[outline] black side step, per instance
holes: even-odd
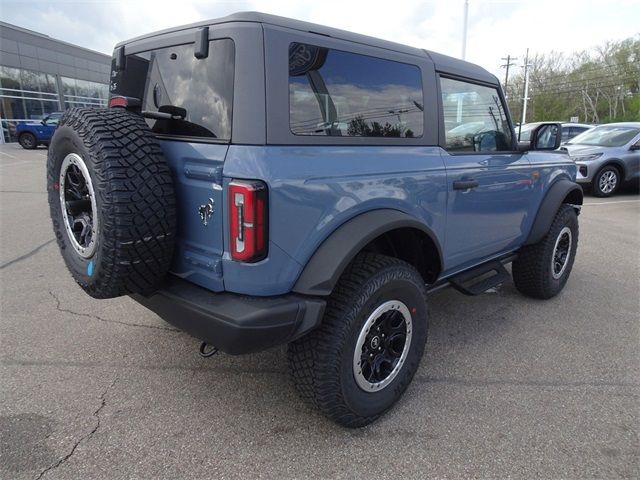
[[[501,261],[496,260],[481,265],[470,270],[461,273],[449,279],[450,284],[460,292],[467,295],[478,295],[483,293],[490,288],[495,287],[505,282],[509,278],[509,274]],[[494,272],[489,276],[486,275]]]

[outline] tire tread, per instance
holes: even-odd
[[[98,298],[110,298],[132,293],[148,294],[155,290],[168,271],[173,255],[176,226],[176,203],[172,176],[159,144],[141,116],[119,109],[74,108],[66,111],[60,119],[58,129],[67,125],[79,135],[89,153],[95,183],[94,190],[101,201],[100,224],[101,256],[97,277],[90,282],[74,275],[75,280],[92,296]],[[65,228],[55,211],[60,208],[56,188],[55,168],[56,144],[54,135],[48,155],[47,179],[51,214],[58,243],[61,249],[65,248]]]
[[[518,254],[518,258],[512,263],[512,273],[515,286],[521,293],[534,298],[547,299],[557,295],[564,286],[570,274],[577,250],[578,232],[578,225],[574,208],[570,205],[564,203],[558,211],[547,234],[541,241],[535,244],[523,247]],[[551,280],[549,264],[557,236],[565,225],[576,222],[572,231],[575,241],[570,259],[571,263],[561,278],[559,285],[554,285]]]
[[[340,383],[340,360],[343,348],[348,339],[351,324],[344,315],[354,304],[359,305],[392,276],[397,277],[398,273],[419,285],[426,298],[426,293],[423,282],[418,272],[405,262],[396,258],[370,253],[362,253],[357,256],[344,272],[329,299],[321,326],[299,339],[289,344],[287,354],[290,375],[301,398],[306,402],[315,406],[324,414],[339,424],[351,428],[367,425],[381,416],[384,412],[369,416],[361,416],[355,413],[345,404]],[[398,388],[398,396],[407,388],[408,382]],[[418,364],[410,365],[408,363],[404,366],[417,370]],[[423,355],[419,351],[418,359]],[[424,349],[424,344],[419,347]]]

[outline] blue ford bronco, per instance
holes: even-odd
[[[35,149],[39,145],[48,145],[51,139],[55,129],[62,114],[61,112],[53,112],[40,121],[34,122],[19,122],[16,127],[16,134],[18,139],[18,143],[25,149]]]
[[[560,293],[568,279],[576,254],[582,189],[576,184],[576,166],[563,152],[551,152],[561,143],[558,124],[540,124],[527,146],[518,145],[499,80],[481,67],[436,53],[317,25],[259,13],[239,13],[227,17],[150,34],[116,45],[112,61],[109,109],[76,108],[65,113],[53,137],[48,157],[48,194],[53,227],[62,256],[75,280],[93,298],[128,296],[203,342],[201,349],[218,348],[230,354],[250,353],[287,343],[291,376],[301,396],[338,423],[352,428],[373,422],[397,401],[411,381],[421,361],[427,340],[428,292],[449,285],[468,295],[477,295],[507,280],[509,262],[516,288],[526,295],[546,299]]]

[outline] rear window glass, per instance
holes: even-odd
[[[110,90],[113,95],[121,95],[141,99],[143,111],[169,113],[181,118],[175,119],[165,119],[145,118],[153,132],[166,135],[230,140],[231,136],[235,51],[232,39],[210,41],[208,57],[203,59],[194,58],[194,44],[174,46],[127,56],[125,71],[117,72],[113,60]]]
[[[413,65],[301,43],[292,43],[289,47],[289,86],[290,128],[295,135],[386,137],[398,137],[413,138],[423,136],[423,95],[420,69]]]

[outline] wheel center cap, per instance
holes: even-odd
[[[372,349],[376,349],[379,347],[380,343],[380,338],[377,336],[376,336],[372,338],[370,342],[370,345]]]

